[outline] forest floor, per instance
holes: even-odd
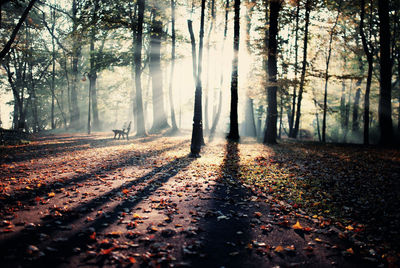
[[[324,145],[286,141],[274,146],[266,146],[244,137],[240,143],[229,143],[223,139],[215,139],[202,149],[201,158],[189,158],[190,136],[168,137],[157,135],[127,140],[113,140],[111,133],[96,133],[90,136],[82,134],[60,134],[35,137],[29,144],[0,146],[0,262],[2,267],[108,267],[331,267],[395,267],[400,265],[400,154],[399,150],[351,145]]]

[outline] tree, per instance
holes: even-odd
[[[269,16],[269,27],[268,50],[268,82],[267,89],[268,103],[266,124],[266,128],[263,142],[267,144],[275,144],[277,136],[277,91],[278,87],[277,82],[277,47],[278,23],[279,13],[281,6],[281,0],[274,0],[270,1]]]
[[[163,34],[162,23],[157,5],[152,9],[152,19],[150,33],[150,45],[149,66],[152,83],[152,93],[153,105],[153,124],[150,132],[157,132],[161,130],[169,127],[164,107],[163,81],[163,77],[161,67],[161,39]]]
[[[392,115],[391,96],[391,87],[392,67],[390,51],[391,49],[390,44],[391,40],[390,36],[389,9],[389,1],[385,0],[378,0],[379,29],[380,37],[379,41],[380,47],[380,87],[379,106],[378,111],[379,115],[380,143],[383,145],[390,145],[393,139]]]
[[[233,54],[234,52],[232,64],[231,87],[231,94],[230,117],[230,130],[227,139],[235,141],[239,140],[238,119],[238,59],[239,48],[240,28],[240,0],[235,0],[234,5],[234,29]]]
[[[201,79],[202,69],[203,40],[204,34],[205,0],[202,0],[201,5],[201,11],[199,41],[199,52],[197,64],[195,59],[196,57],[194,37],[192,28],[192,24],[190,20],[188,22],[188,26],[191,37],[192,43],[193,70],[196,85],[195,96],[194,110],[193,125],[191,143],[191,150],[190,157],[199,157],[201,147],[203,140],[202,113],[202,104],[201,100],[202,96],[202,83]],[[198,68],[196,73],[196,67]]]
[[[213,137],[217,127],[221,112],[222,106],[222,88],[224,79],[224,75],[221,67],[220,81],[219,90],[219,96],[218,107],[214,116],[213,119],[212,127],[211,127],[209,135],[209,139],[212,140]],[[221,54],[223,54],[226,40],[227,36],[228,23],[229,9],[229,0],[226,0],[225,7],[225,13],[224,32],[223,39],[221,49]]]
[[[174,71],[175,67],[176,49],[176,40],[175,19],[175,12],[176,8],[175,7],[176,5],[175,0],[171,0],[171,33],[171,39],[172,43],[171,50],[171,69],[170,73],[169,92],[170,107],[171,121],[172,128],[171,131],[172,133],[176,132],[178,128],[176,122],[174,106],[172,90],[173,88]]]
[[[33,7],[36,1],[37,0],[31,0],[28,5],[25,9],[20,18],[17,24],[11,34],[10,38],[3,48],[0,52],[0,59],[1,61],[10,50],[12,45],[14,42],[21,27],[28,15],[30,11]]]
[[[80,35],[78,31],[78,26],[79,24],[77,0],[73,0],[72,5],[72,21],[73,25],[72,34],[72,79],[70,96],[71,100],[70,126],[71,127],[77,129],[79,128],[80,115],[80,111],[78,103],[78,96],[77,89],[79,78],[78,79],[79,74],[78,65],[81,54],[81,40]]]
[[[291,111],[289,119],[289,137],[295,137],[293,132],[294,130],[294,123],[296,107],[296,103],[297,85],[298,65],[298,43],[299,33],[298,35],[299,29],[299,22],[300,4],[300,0],[296,0],[296,9],[295,30],[295,45],[294,43],[295,49],[295,59],[294,68],[295,78],[294,76],[295,82],[293,88],[292,104]]]
[[[300,120],[301,114],[301,105],[303,94],[305,82],[306,69],[307,63],[307,53],[308,37],[308,33],[310,18],[311,4],[311,0],[306,0],[305,7],[305,25],[304,36],[303,53],[302,72],[301,70],[300,86],[299,90],[297,103],[296,118],[294,127],[293,132],[293,138],[296,138],[299,131]]]
[[[138,0],[137,4],[138,6],[138,14],[136,32],[134,50],[135,77],[136,95],[136,113],[137,111],[136,119],[136,123],[137,131],[136,136],[146,136],[145,124],[144,117],[143,107],[142,92],[141,78],[142,68],[142,47],[143,39],[142,41],[143,31],[144,14],[145,6],[145,0]]]
[[[327,101],[328,89],[329,71],[329,67],[331,56],[332,50],[333,36],[335,32],[335,29],[337,25],[340,13],[341,4],[341,0],[339,3],[337,15],[334,24],[331,29],[330,34],[328,49],[327,55],[326,58],[325,81],[324,97],[323,112],[322,133],[322,142],[326,142],[326,127],[327,107]]]

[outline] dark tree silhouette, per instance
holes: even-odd
[[[142,47],[143,39],[142,41],[143,29],[144,16],[145,4],[145,0],[138,0],[137,4],[138,6],[138,13],[136,33],[136,41],[134,49],[135,78],[136,94],[136,113],[137,111],[136,120],[136,125],[137,131],[136,136],[147,136],[146,132],[145,127],[143,106],[142,93],[141,77],[142,69]]]
[[[379,112],[380,142],[383,145],[387,145],[391,144],[393,137],[392,116],[391,105],[391,87],[392,67],[390,51],[391,49],[390,47],[391,39],[389,19],[389,1],[385,0],[379,0],[378,3],[379,27],[380,39],[379,41],[380,45],[380,92],[378,114]]]
[[[240,27],[240,0],[235,0],[234,5],[234,37],[233,46],[234,54],[232,64],[231,87],[231,94],[230,117],[230,130],[227,138],[234,141],[239,140],[238,119],[238,55],[239,49]]]
[[[189,31],[191,35],[192,45],[192,54],[193,60],[194,76],[196,83],[195,97],[194,110],[193,125],[191,143],[191,148],[190,157],[199,157],[199,155],[203,141],[202,113],[202,100],[201,102],[202,94],[202,83],[201,79],[202,69],[203,40],[204,34],[204,28],[205,6],[205,0],[202,0],[201,7],[201,15],[199,41],[199,51],[197,67],[197,73],[196,70],[196,64],[195,57],[196,57],[195,46],[193,31],[191,27],[191,21],[188,21]]]
[[[278,23],[279,13],[281,6],[281,0],[274,0],[270,1],[269,16],[269,21],[270,27],[269,27],[268,50],[268,82],[267,89],[268,103],[266,124],[266,128],[263,142],[268,144],[272,144],[276,143],[277,133],[277,87],[277,47]]]

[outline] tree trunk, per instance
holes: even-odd
[[[363,122],[364,120],[363,143],[367,146],[369,143],[369,108],[370,110],[369,99],[370,91],[372,78],[373,64],[373,52],[374,48],[370,39],[368,44],[364,30],[365,3],[365,0],[361,0],[361,4],[360,25],[360,35],[361,35],[364,52],[366,54],[368,63],[368,73],[367,78],[366,89],[364,97],[364,115]]]
[[[301,106],[302,96],[304,89],[306,71],[307,59],[307,54],[308,36],[309,20],[311,8],[311,0],[306,0],[305,25],[303,52],[303,57],[302,68],[299,92],[298,96],[297,105],[296,117],[295,124],[293,132],[293,138],[296,138],[299,131],[300,120],[301,114]]]
[[[392,143],[393,137],[392,118],[391,97],[391,88],[392,66],[390,52],[390,34],[389,11],[389,1],[385,0],[378,0],[379,29],[380,37],[379,41],[380,45],[380,90],[378,114],[379,114],[380,142],[380,144],[385,145],[389,145]]]
[[[162,23],[157,16],[159,16],[158,12],[154,7],[153,12],[153,16],[151,28],[150,39],[150,52],[149,65],[150,73],[152,80],[152,89],[153,111],[153,123],[151,131],[155,133],[161,130],[169,127],[164,107],[163,84],[163,78],[161,68],[161,45],[162,27]]]
[[[253,103],[253,99],[252,99],[249,97],[247,97],[246,103],[245,114],[245,118],[244,125],[243,129],[244,131],[243,135],[250,137],[256,137],[257,135],[255,123],[254,112]]]
[[[353,112],[352,117],[352,130],[353,132],[357,132],[359,129],[359,114],[358,116],[359,105],[361,92],[361,88],[358,87],[356,91],[355,97],[354,100]],[[358,86],[360,85],[357,81]]]
[[[279,11],[281,7],[280,1],[270,1],[270,9],[269,22],[270,26],[269,30],[268,47],[268,84],[267,89],[268,103],[266,125],[266,129],[263,142],[267,144],[275,144],[277,135],[277,69],[277,46],[278,24]]]
[[[295,64],[294,68],[295,74],[295,82],[293,88],[292,106],[291,113],[289,120],[289,137],[293,137],[293,135],[294,127],[293,129],[295,115],[296,105],[296,100],[297,84],[298,64],[298,40],[299,24],[300,0],[298,0],[297,3],[296,14],[295,43]]]
[[[78,65],[79,59],[81,52],[80,37],[77,31],[78,26],[77,17],[77,12],[78,12],[76,4],[76,0],[73,0],[72,8],[73,18],[73,28],[72,35],[73,39],[72,58],[72,74],[71,97],[71,104],[70,125],[72,128],[77,129],[79,128],[80,114],[80,110],[78,104],[77,90],[78,76]]]
[[[234,31],[233,54],[234,52],[232,64],[231,87],[231,94],[230,117],[230,131],[227,137],[230,140],[236,141],[239,140],[238,119],[238,55],[239,49],[240,27],[240,0],[235,0],[234,5]]]
[[[171,17],[172,23],[171,21],[172,27],[172,41],[171,62],[171,70],[170,74],[169,91],[170,107],[171,119],[171,123],[172,127],[171,132],[176,132],[178,128],[177,127],[175,115],[173,96],[173,85],[174,73],[176,53],[176,41],[175,20],[175,0],[171,0]]]
[[[192,134],[191,143],[191,150],[190,157],[199,157],[201,146],[203,142],[202,112],[202,105],[201,101],[202,95],[202,80],[201,82],[202,66],[203,42],[204,32],[205,0],[202,0],[201,5],[201,20],[200,24],[199,45],[198,67],[196,72],[195,60],[193,60],[194,73],[196,84],[195,96],[194,113]],[[193,32],[191,29],[191,21],[188,21],[189,30],[191,35],[192,45],[192,53],[194,40]],[[195,49],[192,57],[195,57]]]
[[[327,109],[327,101],[328,89],[329,71],[329,67],[332,49],[333,37],[335,29],[337,25],[338,19],[340,14],[340,10],[341,2],[339,4],[338,13],[334,24],[331,30],[330,35],[328,51],[328,54],[326,60],[325,81],[324,99],[323,110],[322,134],[322,142],[326,142],[326,129]]]
[[[223,72],[223,68],[221,68],[220,82],[219,91],[219,99],[217,111],[213,119],[213,123],[211,128],[210,131],[209,138],[211,141],[215,133],[218,122],[220,117],[222,106],[222,89],[224,78]],[[223,55],[227,34],[227,30],[229,10],[229,0],[226,0],[225,13],[224,35],[223,41],[221,48],[221,55]]]
[[[97,18],[99,6],[99,0],[95,0],[94,3],[92,21],[92,25],[90,45],[90,83],[91,101],[93,117],[93,129],[97,130],[100,128],[100,124],[98,112],[97,93],[97,72],[98,68],[95,56],[95,49],[96,33],[97,29],[96,25],[98,18]],[[101,53],[104,45],[105,40],[104,39],[99,53]]]
[[[343,135],[344,138],[345,134],[345,124],[346,106],[346,88],[344,79],[343,78],[342,83],[341,97],[340,104],[340,122],[341,128]]]
[[[142,88],[141,82],[142,64],[142,43],[143,27],[145,4],[145,0],[138,0],[137,4],[138,6],[138,16],[136,32],[136,37],[134,51],[135,75],[136,99],[136,113],[137,111],[136,121],[137,131],[136,136],[140,137],[142,136],[146,136],[144,115],[143,111]]]
[[[52,65],[51,84],[52,97],[51,100],[51,128],[54,129],[56,128],[55,123],[54,113],[55,109],[55,41],[54,32],[56,20],[55,17],[55,9],[51,10],[52,22],[53,22],[51,27],[52,43]]]

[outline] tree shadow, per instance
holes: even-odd
[[[36,197],[45,196],[50,192],[54,192],[62,188],[68,189],[68,188],[91,179],[96,180],[98,179],[94,175],[108,173],[116,169],[128,166],[137,166],[141,165],[143,160],[150,157],[159,155],[165,152],[179,148],[187,142],[183,142],[158,150],[151,150],[146,153],[142,153],[133,151],[118,155],[118,158],[112,159],[111,163],[105,164],[92,170],[83,174],[76,175],[71,178],[59,181],[55,184],[51,183],[44,185],[39,188],[29,189],[22,188],[21,190],[15,191],[10,195],[0,200],[0,211],[7,209],[8,206],[14,206],[20,203],[33,202]]]
[[[14,146],[7,146],[3,148],[0,154],[0,165],[3,164],[16,163],[33,159],[41,158],[45,158],[64,153],[77,152],[84,150],[103,148],[114,146],[132,144],[134,141],[142,143],[151,142],[156,140],[162,137],[162,135],[154,135],[143,137],[132,137],[128,140],[124,139],[121,140],[112,138],[97,138],[96,136],[82,135],[77,136],[67,135],[60,135],[62,136],[39,137],[34,140],[43,142],[39,144],[30,144]]]
[[[200,256],[192,258],[191,266],[196,267],[254,267],[254,258],[250,264],[246,247],[251,241],[251,237],[250,228],[251,224],[248,213],[252,213],[248,209],[249,192],[241,184],[239,180],[240,174],[240,160],[238,142],[227,141],[223,162],[220,168],[220,174],[210,201],[207,205],[208,210],[204,222],[200,225],[200,229],[204,230],[203,235],[204,239],[201,251],[205,257]]]
[[[180,157],[160,167],[155,168],[143,176],[132,181],[127,182],[71,210],[58,217],[44,220],[33,228],[15,234],[0,242],[0,248],[3,267],[15,267],[15,261],[23,266],[38,267],[55,267],[60,265],[60,260],[66,260],[76,254],[73,249],[80,248],[86,248],[87,244],[92,242],[87,231],[92,229],[99,233],[112,224],[117,223],[122,212],[131,209],[150,196],[160,187],[171,178],[180,172],[181,169],[186,167],[194,160],[188,157]],[[111,198],[121,193],[123,189],[128,189],[140,183],[146,183],[147,185],[135,193],[134,198],[129,198],[128,196],[107,213],[107,217],[103,216],[95,219],[87,224],[84,230],[74,230],[68,237],[64,237],[62,241],[43,241],[40,237],[41,234],[51,235],[59,232],[60,223],[64,226],[70,226],[75,222],[83,219],[91,212],[104,206],[109,203]],[[32,260],[26,259],[26,250],[29,244],[41,245],[42,248],[52,249],[51,254]],[[7,259],[7,256],[14,256],[12,260]]]

